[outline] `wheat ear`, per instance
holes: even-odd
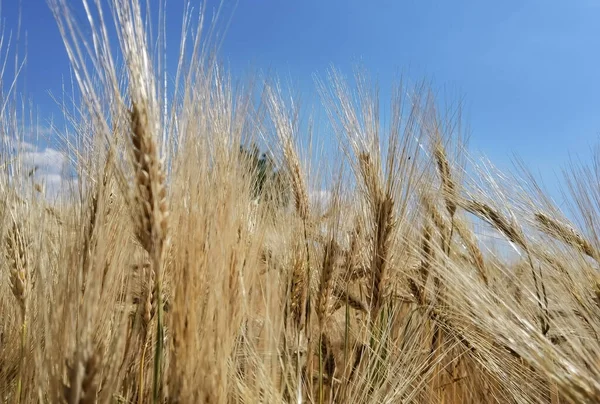
[[[301,252],[295,251],[291,279],[291,290],[289,302],[290,302],[290,312],[293,323],[298,330],[302,329],[304,325],[304,317],[308,286],[306,280],[306,271],[304,265],[305,263]]]
[[[323,380],[323,351],[321,347],[324,343],[324,328],[329,312],[329,304],[332,293],[334,265],[337,250],[337,246],[333,237],[326,243],[321,271],[321,275],[318,298],[317,299],[317,315],[319,323],[319,333],[320,337],[319,350],[319,402],[323,403],[324,399]]]
[[[369,195],[373,215],[374,227],[373,253],[371,261],[371,321],[374,321],[378,314],[383,301],[385,290],[389,257],[391,248],[392,234],[395,226],[394,211],[394,203],[391,195],[383,190],[376,168],[369,154],[370,153],[360,153],[358,157],[361,174]]]
[[[368,313],[368,308],[366,304],[357,296],[348,291],[343,287],[339,285],[335,285],[333,291],[333,295],[336,299],[334,304],[329,312],[333,313],[340,309],[343,306],[347,304],[350,307],[356,310],[364,313]]]
[[[423,230],[421,242],[421,262],[419,266],[420,283],[419,284],[413,279],[409,279],[409,285],[411,292],[419,303],[423,306],[426,302],[426,286],[434,256],[434,251],[432,247],[432,228],[427,219],[426,222],[423,226]]]
[[[63,386],[63,394],[65,401],[69,404],[91,404],[96,402],[96,397],[98,386],[97,374],[99,369],[98,360],[97,356],[93,354],[87,356],[76,354],[75,359],[71,365],[67,364],[68,384]]]
[[[323,259],[318,299],[317,302],[317,314],[319,321],[320,327],[323,327],[329,313],[329,304],[333,289],[333,280],[334,264],[337,253],[337,246],[334,239],[332,237],[329,242],[326,244]]]
[[[131,113],[131,134],[136,191],[135,196],[137,211],[136,219],[138,240],[151,257],[154,271],[154,285],[157,311],[156,338],[153,392],[154,402],[158,401],[161,374],[164,332],[163,323],[162,284],[162,264],[168,225],[168,211],[166,199],[166,192],[165,175],[158,157],[157,147],[149,123],[149,107],[143,102],[139,105],[134,102]]]
[[[534,284],[536,296],[539,307],[543,314],[539,318],[542,332],[545,336],[549,330],[548,300],[542,275],[541,268],[538,269],[539,279],[534,266],[531,252],[526,242],[524,235],[517,227],[513,225],[497,211],[488,205],[478,201],[468,200],[463,203],[464,209],[492,225],[508,238],[512,242],[520,246],[526,252],[528,259]]]
[[[13,221],[13,223],[6,238],[6,257],[9,264],[9,275],[12,293],[19,305],[21,316],[20,358],[16,392],[17,402],[20,402],[22,387],[22,375],[24,362],[27,327],[26,315],[27,311],[28,283],[28,269],[27,248],[25,241],[17,223]]]
[[[478,275],[485,285],[489,285],[489,281],[482,252],[481,251],[473,237],[471,231],[461,219],[455,217],[454,226],[458,234],[465,244],[468,251],[472,258],[474,264],[477,270]]]
[[[438,169],[442,184],[442,189],[446,207],[450,217],[453,218],[457,209],[456,196],[456,186],[452,177],[450,165],[444,148],[440,140],[435,145],[434,153]]]
[[[430,197],[422,197],[421,202],[424,206],[426,211],[429,215],[433,223],[438,230],[441,240],[441,248],[444,252],[448,251],[447,247],[449,243],[449,237],[451,229],[446,220],[436,207],[434,203]]]
[[[535,218],[542,230],[550,235],[579,250],[584,254],[596,260],[596,261],[600,260],[600,255],[590,242],[588,241],[573,228],[554,219],[543,213],[536,213]]]

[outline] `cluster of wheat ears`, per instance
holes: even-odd
[[[167,75],[164,30],[154,36],[137,0],[114,0],[109,8],[84,2],[88,26],[82,29],[69,13],[66,0],[50,0],[72,67],[74,108],[65,107],[65,150],[77,179],[60,199],[44,198],[28,174],[19,148],[3,152],[0,176],[0,226],[2,261],[0,272],[0,398],[1,402],[132,403],[384,403],[407,402],[430,403],[506,402],[523,403],[600,402],[600,292],[599,261],[600,164],[570,169],[567,182],[572,218],[580,223],[578,231],[525,172],[509,177],[467,160],[458,111],[449,108],[443,115],[425,86],[397,86],[385,114],[379,109],[379,93],[361,72],[352,86],[336,71],[317,83],[340,153],[326,152],[318,163],[299,143],[307,136],[297,107],[272,80],[235,86],[211,50],[216,34],[202,19],[185,18],[176,78]],[[288,180],[268,183],[258,199],[253,193],[253,167],[240,157],[239,146],[254,140],[264,140]],[[4,86],[0,124],[5,144],[17,145],[24,132],[13,85]],[[325,182],[328,198],[314,204],[314,189]],[[484,233],[505,241],[500,249]],[[164,25],[165,8],[159,8],[159,26]],[[277,203],[279,194],[289,194],[288,203]],[[111,48],[113,33],[118,40],[118,53]]]

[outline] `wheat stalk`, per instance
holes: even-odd
[[[148,336],[151,322],[156,314],[156,291],[155,272],[149,267],[149,273],[145,280],[144,287],[142,293],[143,298],[138,309],[141,311],[141,322],[142,330],[141,334],[142,346],[139,369],[138,394],[138,401],[143,402],[145,378],[144,374],[145,370],[145,361],[147,350],[148,340]]]

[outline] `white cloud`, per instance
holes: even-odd
[[[37,125],[34,130],[34,134],[35,134],[38,136],[48,136],[54,134],[54,130],[50,127],[47,126]]]
[[[21,140],[21,139],[9,136],[3,136],[2,140],[2,144],[5,148],[13,153],[18,153],[20,157],[24,152],[39,152],[39,147],[34,143],[29,142]]]
[[[60,151],[49,147],[45,148],[41,148],[33,143],[21,141],[17,141],[13,139],[4,139],[5,143],[11,148],[14,154],[14,160],[11,164],[19,166],[19,171],[25,175],[33,172],[33,182],[38,188],[43,189],[44,195],[50,199],[55,199],[64,195],[67,195],[75,180],[69,178],[65,174],[69,172],[69,162],[66,155]]]
[[[30,168],[37,167],[39,172],[44,172],[48,174],[58,174],[62,173],[65,167],[66,159],[65,155],[55,149],[47,148],[40,151],[39,150],[22,152],[20,156],[22,162],[24,166]]]
[[[56,187],[60,186],[62,182],[62,176],[58,174],[54,174],[46,173],[40,175],[36,173],[36,179],[41,180],[42,180],[47,187],[55,188]]]
[[[39,125],[31,125],[24,128],[23,135],[23,139],[33,140],[31,141],[42,138],[49,139],[55,132],[52,126],[47,126],[37,124]]]
[[[20,142],[17,146],[18,150],[24,152],[32,152],[36,150],[37,150],[37,148],[34,144],[26,142]]]
[[[314,190],[309,193],[309,202],[313,208],[318,209],[324,209],[329,206],[331,198],[331,192],[327,190]]]

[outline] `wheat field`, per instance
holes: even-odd
[[[77,142],[64,142],[76,181],[57,198],[44,197],[44,190],[28,173],[19,148],[2,148],[0,179],[0,398],[10,403],[600,403],[600,226],[600,164],[567,167],[565,193],[570,195],[569,211],[561,210],[525,170],[508,175],[470,159],[459,111],[442,108],[426,85],[398,85],[388,106],[381,106],[375,85],[361,69],[351,80],[335,70],[317,83],[322,104],[336,136],[337,155],[315,155],[306,150],[300,109],[273,78],[237,85],[213,51],[208,20],[186,25],[177,72],[168,81],[159,38],[152,40],[139,0],[114,0],[108,15],[91,0],[84,30],[70,14],[67,0],[49,0],[70,59],[78,108],[63,111]],[[4,145],[18,144],[24,133],[18,115],[27,114],[10,84],[19,79],[3,77],[1,125]],[[257,175],[257,165],[238,151],[254,142],[268,144],[276,174]],[[109,29],[117,32],[117,47],[110,41]],[[315,198],[315,184],[324,184],[319,198]]]

